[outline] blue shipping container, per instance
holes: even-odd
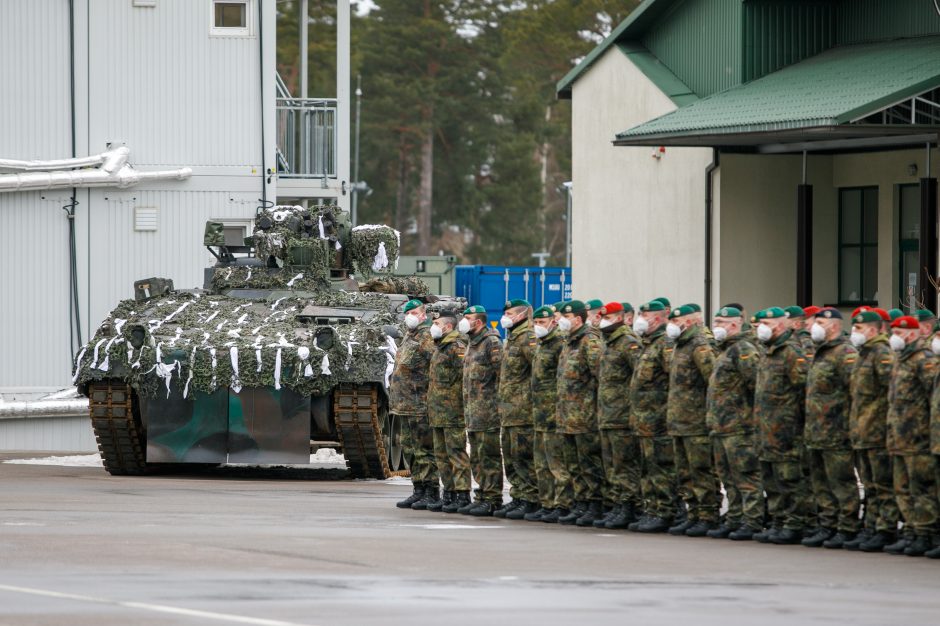
[[[555,267],[495,266],[473,265],[471,266],[456,266],[455,271],[455,295],[463,297],[472,305],[481,305],[485,307],[491,324],[498,321],[502,314],[504,305],[507,300],[522,298],[527,300],[536,308],[545,304],[551,304],[572,298],[571,273],[570,267]],[[497,325],[497,329],[504,335],[503,329]]]

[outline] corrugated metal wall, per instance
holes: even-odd
[[[833,46],[835,37],[834,9],[831,2],[822,0],[801,2],[774,0],[765,0],[743,3],[743,61],[742,82],[747,82],[824,51]]]
[[[838,26],[836,32],[836,42],[840,45],[895,38],[940,34],[940,17],[932,0],[843,0],[838,3],[837,10]]]
[[[57,418],[40,418],[0,420],[0,450],[23,450],[89,452],[97,451],[97,446],[89,419],[85,417],[61,417]]]
[[[686,0],[679,4],[644,37],[642,43],[649,49],[682,81],[701,97],[735,86],[741,82],[741,21],[742,5],[740,0]]]

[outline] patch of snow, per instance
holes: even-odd
[[[497,525],[480,526],[459,524],[403,524],[397,526],[404,527],[412,527],[430,530],[466,530],[489,529],[503,528],[505,526]]]
[[[65,467],[104,467],[100,455],[96,453],[97,454],[61,456],[52,456],[39,458],[19,459],[15,459],[4,461],[4,463],[12,464],[35,465],[60,466]]]

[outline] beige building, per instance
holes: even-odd
[[[572,99],[573,183],[573,280],[578,298],[626,299],[636,304],[664,294],[676,303],[699,302],[710,313],[727,302],[740,302],[750,311],[773,305],[835,305],[849,310],[862,304],[893,308],[923,303],[936,310],[936,293],[927,276],[937,277],[937,176],[940,171],[940,18],[931,3],[871,0],[818,2],[742,0],[647,0],[558,84],[559,97]]]

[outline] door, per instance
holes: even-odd
[[[912,311],[918,308],[916,304],[916,295],[919,291],[918,279],[919,273],[920,202],[920,184],[899,185],[899,224],[898,243],[899,265],[899,289],[897,302],[906,310]]]

